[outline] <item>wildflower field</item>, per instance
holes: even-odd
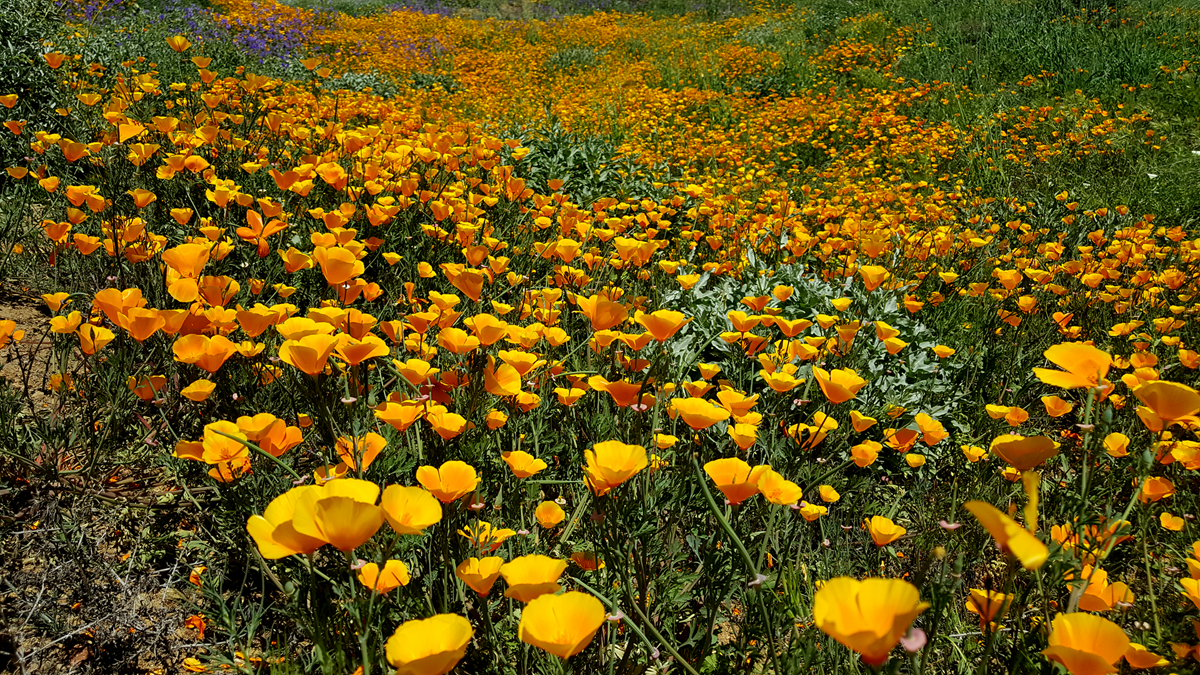
[[[1200,672],[1200,324],[1200,10],[1185,0],[813,0],[809,2],[574,0],[391,5],[347,0],[0,0],[0,529],[0,673],[667,674]]]

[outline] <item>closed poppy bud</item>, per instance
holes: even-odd
[[[380,491],[377,485],[368,481],[348,478],[328,482],[318,490],[304,493],[296,507],[294,526],[299,533],[323,540],[343,552],[351,551],[371,538],[385,520],[383,510],[375,504]]]
[[[530,602],[523,610],[518,630],[521,641],[564,659],[574,656],[588,646],[605,620],[605,612],[602,603],[591,595],[576,591],[570,591],[561,595],[543,595]]]
[[[921,602],[918,589],[906,581],[895,579],[869,578],[861,581],[847,577],[839,577],[826,582],[814,596],[813,613],[814,621],[821,630],[848,648],[860,654],[864,663],[877,668],[887,661],[889,654],[907,632],[914,619],[929,607],[929,603]]]
[[[897,540],[908,532],[905,528],[898,525],[889,518],[877,515],[866,521],[868,531],[872,539],[876,546],[881,547],[885,546]]]
[[[564,520],[566,515],[564,511],[558,504],[553,501],[542,501],[535,510],[535,518],[541,526],[546,529],[553,528]]]
[[[502,453],[502,458],[512,471],[517,478],[528,478],[547,468],[546,462],[523,451],[517,450]]]
[[[1057,614],[1053,621],[1048,641],[1049,647],[1041,652],[1044,657],[1063,665],[1071,675],[1093,675],[1116,672],[1116,665],[1129,648],[1130,642],[1125,632],[1116,624],[1102,617],[1084,613]]]
[[[462,461],[454,460],[443,463],[438,469],[431,466],[422,466],[417,470],[416,479],[421,485],[443,503],[450,503],[475,490],[481,480],[477,474],[474,467]]]
[[[424,529],[440,521],[443,514],[442,507],[437,498],[421,487],[392,485],[384,489],[380,504],[386,519],[393,530],[400,534],[421,535]]]
[[[400,625],[388,640],[385,649],[388,662],[397,669],[397,675],[443,675],[452,670],[462,659],[475,632],[467,618],[452,614],[439,614],[427,619],[412,620]]]
[[[918,468],[922,466],[926,463],[926,459],[924,455],[913,453],[907,453],[905,456],[905,461],[910,468]]]
[[[833,503],[839,501],[841,496],[831,485],[821,485],[819,488],[819,492],[822,500],[829,503]]]
[[[536,554],[519,557],[503,565],[499,570],[508,587],[504,595],[526,603],[541,595],[557,593],[561,588],[557,581],[567,567],[567,561]]]
[[[407,586],[411,579],[407,566],[401,560],[388,560],[382,570],[374,562],[364,565],[357,573],[358,580],[365,587],[371,589],[378,594],[385,594],[394,589],[401,586]]]
[[[458,578],[466,584],[480,596],[487,596],[495,582],[500,575],[500,569],[504,562],[502,558],[495,556],[480,559],[473,557],[457,566],[455,573]]]

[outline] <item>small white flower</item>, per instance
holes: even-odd
[[[1156,174],[1148,173],[1147,176],[1151,179],[1156,179],[1158,176],[1158,174]]]

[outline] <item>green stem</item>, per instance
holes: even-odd
[[[833,475],[839,473],[855,462],[852,458],[845,461],[819,477],[819,478],[813,481],[807,486],[803,488],[803,492],[807,493],[824,483],[824,481]]]
[[[677,650],[662,637],[637,606],[635,602],[630,604],[648,630],[652,632],[657,640],[662,644],[664,649],[679,663],[682,668],[693,675],[700,675],[677,651]],[[612,611],[620,611],[615,603],[578,578],[570,577],[571,580],[594,595]],[[651,652],[655,651],[653,644],[637,625],[630,621],[626,620],[626,624],[643,642]]]
[[[697,456],[693,454],[693,466],[703,493],[712,513],[714,514],[722,528],[731,538],[755,580],[759,575],[758,569],[743,543],[720,510],[706,483],[705,475],[700,467]]]

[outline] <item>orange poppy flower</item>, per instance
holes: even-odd
[[[425,415],[425,405],[419,401],[388,401],[377,406],[374,411],[375,417],[390,425],[398,431],[403,432]]]
[[[528,478],[547,468],[547,464],[544,460],[537,458],[522,450],[502,452],[502,458],[512,471],[517,478]]]
[[[1164,427],[1183,422],[1197,423],[1197,414],[1200,410],[1200,393],[1190,387],[1179,383],[1160,380],[1141,385],[1132,392],[1144,404],[1145,412],[1140,407],[1138,411],[1139,416],[1150,430],[1158,432]]]
[[[321,374],[325,369],[329,358],[339,343],[338,337],[324,334],[314,334],[295,340],[286,340],[279,348],[279,356],[281,360],[309,375],[315,377]]]
[[[453,460],[443,463],[438,469],[431,466],[421,466],[416,473],[416,479],[423,487],[444,503],[450,503],[474,491],[481,480],[473,466],[461,461]]]
[[[262,515],[255,515],[248,518],[247,529],[265,559],[277,559],[296,554],[307,554],[319,549],[325,542],[320,538],[306,535],[297,531],[293,523],[297,505],[306,492],[322,489],[317,486],[301,486],[290,490],[272,500]]]
[[[519,557],[501,566],[499,571],[508,587],[504,595],[526,604],[539,596],[549,593],[555,593],[561,589],[558,580],[567,567],[567,561],[538,554],[534,554]]]
[[[80,342],[80,349],[86,355],[93,355],[100,350],[115,338],[114,332],[106,328],[95,326],[89,323],[86,323],[81,325],[78,331]],[[19,339],[16,332],[9,331],[4,337],[15,336],[11,339]]]
[[[500,577],[500,568],[505,562],[502,558],[493,556],[480,559],[473,557],[458,565],[455,571],[456,576],[481,597],[487,596],[495,582]]]
[[[1059,444],[1045,436],[1037,436],[1025,437],[1013,434],[999,436],[993,440],[989,449],[992,454],[998,456],[1019,471],[1028,471],[1050,458],[1058,454]]]
[[[1102,617],[1080,612],[1067,614],[1058,614],[1053,620],[1048,641],[1049,647],[1040,653],[1048,659],[1061,664],[1073,675],[1097,675],[1116,672],[1116,665],[1130,647],[1130,640],[1121,627]]]
[[[372,432],[360,437],[351,438],[343,436],[338,438],[335,446],[335,450],[342,461],[352,469],[357,469],[361,466],[361,470],[365,471],[387,444],[386,440],[380,435]]]
[[[648,314],[640,312],[635,319],[635,322],[641,325],[659,342],[664,342],[680,330],[689,320],[683,313],[671,310],[659,310]]]
[[[760,492],[758,485],[759,480],[765,471],[770,470],[770,466],[764,465],[752,467],[744,461],[737,457],[719,459],[708,462],[704,465],[704,471],[713,481],[716,486],[724,495],[728,503],[732,505],[737,505]]]
[[[861,581],[847,577],[839,577],[826,582],[814,597],[813,611],[814,623],[824,632],[848,648],[860,654],[864,663],[877,668],[887,661],[889,654],[907,632],[913,620],[929,607],[929,603],[921,602],[917,588],[904,580],[869,578]]]
[[[365,587],[372,590],[377,594],[385,594],[401,586],[407,586],[412,578],[407,567],[401,560],[388,560],[382,569],[374,562],[368,563],[358,570],[357,577],[358,581]]]
[[[862,379],[853,369],[837,369],[829,371],[813,366],[813,375],[824,394],[831,403],[839,404],[856,397],[857,392],[866,384],[866,380]]]
[[[334,286],[346,283],[352,278],[362,275],[365,270],[364,264],[348,249],[339,247],[330,248],[322,246],[315,247],[312,256],[320,266],[327,283]]]
[[[386,356],[390,353],[390,349],[384,341],[377,336],[370,334],[366,335],[360,340],[344,333],[337,336],[337,341],[333,352],[337,357],[351,366],[356,366],[369,359]]]
[[[231,355],[237,351],[237,345],[220,335],[210,337],[198,334],[193,334],[177,338],[173,344],[173,351],[176,361],[194,365],[210,373],[216,373]]]
[[[561,595],[543,595],[533,600],[524,608],[518,628],[519,637],[524,642],[563,659],[567,659],[579,653],[589,645],[605,620],[605,612],[602,603],[591,595],[577,591],[569,591]]]
[[[391,485],[383,490],[380,506],[388,523],[397,534],[422,535],[424,529],[440,521],[444,512],[438,499],[422,487]]]
[[[534,514],[535,518],[542,527],[546,529],[550,529],[562,522],[565,518],[565,512],[555,501],[543,501],[537,507]]]
[[[438,406],[427,410],[424,416],[425,420],[436,433],[444,440],[451,440],[461,434],[468,426],[467,419],[455,413],[451,413]]]
[[[472,336],[462,329],[452,327],[442,329],[438,334],[438,345],[452,353],[461,355],[470,353],[478,349],[481,344],[479,338]]]
[[[893,522],[890,518],[876,515],[865,521],[867,529],[872,539],[876,546],[881,547],[885,546],[897,540],[908,532],[905,528]]]
[[[648,458],[645,448],[639,445],[630,445],[614,440],[597,443],[585,452],[586,464],[585,468],[587,484],[596,496],[603,496],[648,466]]]
[[[618,407],[630,407],[640,402],[644,403],[649,394],[644,394],[639,399],[639,394],[643,388],[640,383],[632,383],[626,380],[610,382],[601,376],[597,375],[588,378],[588,385],[591,389],[607,392]]]
[[[344,478],[328,482],[315,490],[304,492],[297,501],[292,523],[297,532],[323,541],[344,552],[352,551],[372,537],[384,521],[384,512],[376,503],[380,490],[376,484],[353,478]]]
[[[974,515],[1002,549],[1009,551],[1017,558],[1025,569],[1030,570],[1038,569],[1045,563],[1049,555],[1048,548],[1029,531],[990,504],[979,501],[969,501],[963,506]]]
[[[628,311],[624,304],[612,301],[602,296],[593,295],[589,297],[576,296],[576,302],[580,309],[580,313],[589,319],[594,330],[598,331],[611,329],[625,321],[628,316]]]
[[[730,412],[726,409],[713,404],[707,400],[695,398],[676,398],[671,401],[671,411],[683,419],[688,426],[695,430],[700,430],[708,428],[730,417]]]
[[[1044,383],[1064,389],[1089,388],[1104,386],[1112,387],[1105,378],[1113,362],[1111,356],[1093,346],[1081,343],[1063,343],[1048,348],[1044,353],[1045,358],[1063,369],[1062,371],[1040,368],[1033,368],[1034,375]]]

